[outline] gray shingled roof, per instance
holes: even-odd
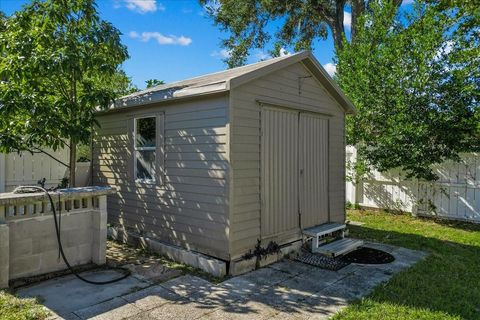
[[[232,81],[237,80],[240,84],[243,78],[248,78],[256,72],[262,71],[267,72],[275,71],[277,66],[281,69],[286,64],[295,63],[307,59],[315,66],[318,72],[315,76],[324,78],[322,82],[326,80],[327,90],[330,85],[336,94],[335,97],[346,110],[354,111],[353,105],[343,94],[310,52],[301,52],[296,54],[275,58],[244,66],[230,69],[193,78],[161,85],[150,88],[119,98],[110,106],[109,111],[131,107],[145,105],[170,100],[174,100],[191,96],[195,96],[216,93],[230,90]]]

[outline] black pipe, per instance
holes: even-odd
[[[73,269],[68,260],[64,252],[60,234],[60,227],[57,219],[55,206],[52,198],[48,191],[44,188],[37,186],[20,186],[14,190],[14,193],[31,193],[35,190],[41,191],[45,193],[48,197],[52,208],[55,226],[57,241],[59,248],[60,254],[67,267],[70,271],[73,274],[80,280],[90,284],[97,285],[104,285],[114,283],[123,280],[131,275],[131,271],[127,269],[123,268],[110,268],[110,270],[115,270],[119,271],[124,274],[121,277],[110,280],[104,281],[97,281],[89,280],[83,277]]]

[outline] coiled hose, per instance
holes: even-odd
[[[37,191],[43,192],[47,195],[50,202],[53,213],[57,241],[59,249],[60,254],[63,260],[70,272],[76,276],[80,280],[90,284],[97,285],[105,285],[114,283],[123,280],[131,275],[131,271],[127,269],[123,268],[108,268],[111,270],[116,270],[124,274],[118,278],[110,280],[104,281],[95,281],[86,279],[73,269],[65,255],[61,239],[60,227],[56,213],[55,205],[51,196],[45,188],[37,186],[20,186],[15,189],[12,193],[33,193]]]

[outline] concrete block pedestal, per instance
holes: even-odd
[[[9,274],[9,229],[6,223],[0,221],[0,288],[8,288]],[[0,206],[0,210],[2,209]]]
[[[0,194],[0,288],[7,288],[10,280],[35,276],[67,269],[66,263],[58,256],[58,246],[53,217],[48,197],[44,193],[19,194],[7,193]],[[51,194],[57,208],[57,214],[61,212],[61,231],[62,245],[66,256],[72,266],[94,263],[100,265],[105,264],[106,258],[107,220],[106,195],[116,192],[113,188],[93,187],[63,189]]]

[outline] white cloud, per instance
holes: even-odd
[[[279,52],[280,53],[280,57],[282,57],[292,54],[284,48],[282,47]]]
[[[272,58],[271,54],[268,53],[261,50],[257,50],[253,55],[256,61],[261,61],[265,60],[270,59]],[[279,57],[282,57],[290,55],[291,53],[284,48],[282,46],[279,51]]]
[[[333,76],[336,72],[336,65],[332,63],[328,63],[324,65],[323,66],[323,67],[332,78]]]
[[[344,16],[343,23],[345,28],[350,29],[351,27],[352,22],[352,18],[351,13],[344,11]]]
[[[166,36],[158,32],[143,32],[140,34],[135,31],[130,31],[129,36],[133,39],[139,39],[140,41],[147,42],[152,39],[156,40],[160,45],[176,45],[187,46],[193,42],[191,38],[183,36],[183,35],[179,37],[174,35],[170,35]]]
[[[444,54],[448,54],[453,50],[455,43],[454,41],[450,40],[446,41],[443,45],[443,48]]]
[[[158,10],[161,11],[165,11],[166,8],[155,0],[123,0],[123,5],[130,10],[139,12],[140,13],[154,12]]]
[[[221,8],[221,2],[218,0],[213,0],[215,1],[210,1],[206,6],[207,11],[211,12],[213,15],[217,15],[219,11]]]
[[[210,55],[213,57],[219,57],[223,59],[225,59],[230,58],[231,54],[231,51],[229,50],[223,49],[219,51],[213,51]]]
[[[263,60],[270,59],[271,57],[271,55],[263,51],[259,51],[254,55],[256,59],[260,61]]]
[[[133,39],[139,38],[140,37],[138,33],[135,31],[130,31],[128,35]]]
[[[435,60],[438,60],[445,56],[446,56],[451,53],[451,52],[454,48],[455,44],[455,42],[451,40],[447,40],[449,41],[445,41],[442,45],[437,51],[435,56]]]

